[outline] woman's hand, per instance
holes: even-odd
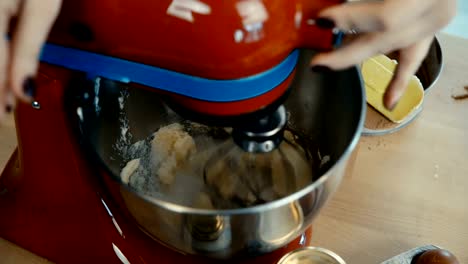
[[[386,54],[397,50],[399,63],[394,76],[386,92],[384,99],[384,105],[389,109],[393,109],[404,92],[411,76],[415,73],[424,59],[434,38],[435,33],[448,24],[455,15],[456,11],[456,0],[382,0],[380,1],[355,1],[325,9],[319,15],[318,25],[324,27],[335,27],[345,32],[357,32],[356,36],[348,43],[344,44],[341,48],[331,52],[319,54],[312,60],[311,65],[313,69],[328,68],[336,70],[343,69],[360,63],[366,59],[378,54]]]
[[[10,112],[15,106],[16,98],[24,102],[31,102],[35,91],[35,84],[34,80],[38,66],[38,58],[43,44],[46,40],[47,36],[60,8],[61,0],[0,0],[0,122],[4,117],[6,112]],[[10,42],[6,38],[12,18],[18,19],[14,30],[10,36]]]

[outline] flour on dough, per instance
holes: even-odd
[[[152,170],[162,183],[168,185],[173,184],[177,170],[177,169],[183,167],[189,157],[196,152],[196,147],[193,138],[186,132],[184,130],[182,125],[178,123],[174,123],[161,128],[155,133],[151,143],[151,158]]]
[[[126,164],[126,165],[122,170],[120,175],[121,177],[122,182],[125,184],[129,184],[130,179],[131,177],[136,171],[139,168],[140,164],[140,159],[134,159],[130,161]]]

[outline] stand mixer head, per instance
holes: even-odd
[[[202,123],[230,125],[237,122],[244,123],[248,118],[256,120],[275,111],[284,100],[293,78],[298,56],[297,48],[303,47],[320,50],[329,50],[339,43],[340,35],[329,29],[321,29],[313,23],[319,11],[328,6],[339,4],[343,0],[323,1],[297,0],[290,2],[251,0],[236,0],[220,2],[216,0],[174,0],[148,1],[108,0],[104,1],[64,1],[63,7],[42,54],[41,61],[85,73],[91,78],[99,77],[131,84],[133,88],[151,89],[162,94],[178,113]]]

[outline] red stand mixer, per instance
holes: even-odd
[[[275,263],[287,252],[310,243],[310,222],[339,183],[362,128],[365,106],[361,82],[356,68],[337,75],[313,75],[307,71],[307,62],[311,55],[295,49],[329,50],[340,41],[338,33],[316,27],[314,20],[321,9],[343,1],[275,1],[245,0],[237,1],[193,0],[119,1],[64,1],[62,10],[41,56],[42,63],[37,79],[38,92],[33,105],[19,105],[15,113],[18,139],[18,146],[0,178],[0,213],[0,236],[56,263],[167,263],[178,262],[203,263],[210,262],[203,256],[259,263]],[[265,205],[217,212],[183,207],[137,194],[122,184],[118,177],[121,163],[109,154],[120,133],[118,119],[124,107],[119,105],[123,89],[130,93],[125,109],[129,122],[139,127],[132,133],[135,138],[144,138],[167,121],[163,118],[169,111],[165,104],[182,116],[206,123],[249,127],[278,111],[284,105],[299,127],[312,127],[303,131],[315,137],[326,133],[320,149],[328,153],[330,162],[320,169],[320,176],[309,186],[285,198]],[[242,148],[255,151],[267,146],[255,136],[255,144]],[[318,113],[326,101],[331,107],[324,118]],[[316,83],[318,94],[309,97],[310,83]],[[318,92],[325,82],[330,86],[329,93]],[[330,123],[329,119],[343,114],[343,121]],[[321,128],[315,128],[305,120],[311,120]],[[350,86],[360,89],[344,89]]]

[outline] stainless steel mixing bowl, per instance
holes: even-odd
[[[322,170],[320,176],[304,188],[280,200],[248,208],[225,210],[205,210],[186,207],[165,200],[140,194],[120,182],[119,174],[124,162],[115,151],[115,143],[122,137],[121,122],[128,122],[132,138],[126,139],[133,142],[146,138],[162,126],[174,122],[173,115],[161,100],[161,95],[144,89],[129,88],[125,106],[118,104],[125,85],[104,80],[86,85],[78,85],[72,90],[71,99],[79,103],[78,108],[72,109],[72,114],[77,116],[83,142],[105,172],[99,176],[109,177],[120,183],[120,191],[114,194],[116,200],[123,200],[128,210],[144,232],[172,248],[190,254],[196,254],[218,258],[229,258],[241,255],[267,253],[279,248],[296,238],[311,225],[313,219],[338,187],[346,170],[350,158],[358,142],[364,124],[366,105],[364,91],[358,70],[354,68],[340,72],[320,73],[312,73],[308,66],[312,51],[302,51],[292,91],[285,103],[293,125],[317,143],[322,155],[328,155],[331,159]],[[121,112],[125,114],[127,120],[122,120]]]

